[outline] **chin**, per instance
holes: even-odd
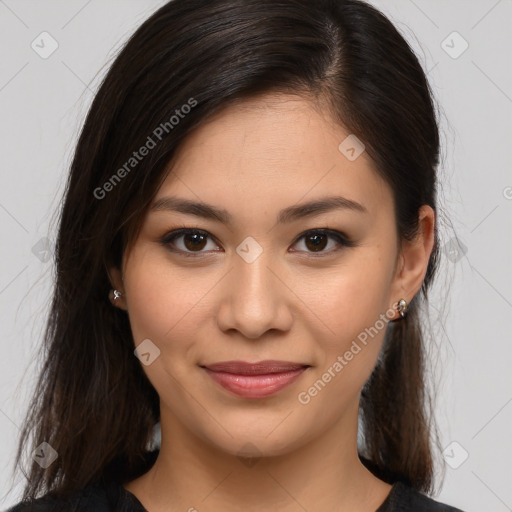
[[[279,421],[272,421],[272,428],[256,428],[253,424],[252,428],[245,423],[240,425],[235,429],[233,425],[229,430],[232,437],[223,430],[221,434],[218,430],[216,433],[208,432],[204,432],[202,436],[206,442],[216,449],[228,454],[243,458],[248,458],[275,457],[288,454],[301,446],[307,442],[307,431],[302,432],[292,432],[293,426],[289,424],[287,429],[283,427],[282,423],[277,429],[276,427],[282,421],[282,417]]]

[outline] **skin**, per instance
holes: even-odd
[[[161,352],[144,370],[160,396],[162,440],[159,458],[148,473],[124,485],[150,511],[302,511],[349,510],[353,512],[375,512],[392,488],[363,467],[357,455],[358,408],[361,390],[373,370],[384,339],[385,328],[380,329],[326,386],[306,404],[299,403],[298,394],[309,389],[350,346],[360,333],[372,325],[402,297],[409,302],[421,287],[434,241],[435,212],[428,205],[419,209],[420,229],[417,238],[398,247],[392,190],[377,174],[366,151],[350,162],[337,148],[349,133],[308,97],[274,94],[246,100],[222,110],[188,137],[175,156],[171,172],[159,190],[154,201],[171,194],[226,209],[234,218],[232,226],[172,211],[149,211],[136,242],[124,254],[122,270],[111,268],[112,285],[124,294],[115,304],[128,312],[135,345],[149,338]],[[259,361],[269,358],[312,365],[295,382],[273,396],[262,399],[239,398],[215,383],[199,365],[230,360]],[[333,194],[343,196],[364,205],[368,213],[339,209],[280,225],[275,222],[280,209]],[[353,247],[340,246],[332,236],[325,238],[318,254],[307,237],[297,238],[306,231],[322,228],[336,229],[358,244]],[[174,253],[159,240],[179,226],[206,230],[210,237],[199,247],[185,235],[174,240]],[[248,235],[257,241],[263,252],[250,264],[235,251]],[[251,464],[239,456],[248,442],[256,455]]]

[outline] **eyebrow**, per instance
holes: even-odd
[[[277,223],[281,224],[288,223],[307,217],[316,216],[337,209],[345,209],[363,213],[368,213],[367,208],[361,204],[352,200],[339,196],[322,197],[310,202],[288,207],[280,211],[277,218]],[[220,222],[228,225],[232,223],[233,217],[228,211],[203,202],[198,202],[173,196],[167,196],[159,199],[154,202],[149,210],[154,211],[174,211]]]

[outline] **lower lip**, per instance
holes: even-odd
[[[241,397],[248,398],[263,398],[273,395],[292,383],[308,368],[306,366],[299,369],[285,372],[262,375],[240,375],[223,372],[216,372],[204,367],[209,376],[226,389]]]

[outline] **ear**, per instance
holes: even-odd
[[[109,279],[113,289],[110,293],[109,297],[113,305],[127,311],[127,305],[124,286],[123,279],[122,275],[120,271],[117,267],[111,266],[113,267],[109,267]],[[121,296],[116,300],[114,300],[114,295],[113,290],[121,291]]]
[[[414,240],[408,241],[406,240],[402,242],[396,273],[392,287],[392,295],[391,299],[393,303],[403,298],[409,303],[420,289],[426,273],[430,256],[433,249],[435,238],[435,224],[436,220],[434,210],[429,205],[423,205],[419,210],[419,219],[418,232]]]

